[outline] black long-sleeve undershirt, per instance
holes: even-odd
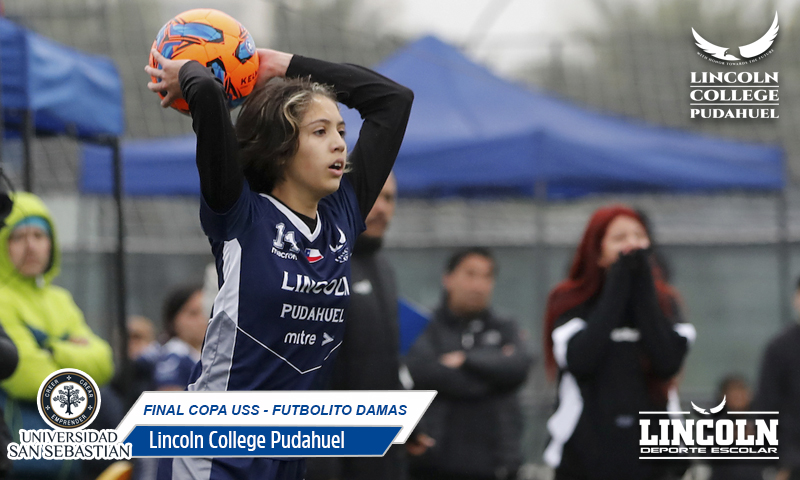
[[[287,77],[310,76],[313,81],[332,85],[340,102],[359,111],[364,120],[357,143],[347,159],[353,168],[346,175],[355,190],[363,219],[367,216],[392,168],[403,138],[414,94],[408,89],[366,68],[347,64],[337,64],[294,55],[286,73]],[[180,69],[179,77],[182,93],[189,106],[197,139],[196,159],[201,185],[201,192],[206,203],[214,212],[222,213],[230,209],[240,196],[244,183],[244,176],[238,160],[238,145],[222,86],[208,69],[196,62],[189,62]]]
[[[208,69],[197,62],[188,62],[180,70],[179,77],[182,93],[189,106],[192,117],[192,125],[197,137],[196,150],[196,162],[200,179],[202,197],[212,210],[219,213],[227,212],[240,196],[244,178],[238,158],[238,144],[222,86]]]

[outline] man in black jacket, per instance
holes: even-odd
[[[521,462],[520,447],[522,420],[517,392],[526,379],[532,360],[515,322],[498,317],[489,309],[495,276],[495,262],[490,252],[483,248],[471,248],[455,253],[448,262],[443,279],[445,293],[443,305],[438,308],[431,323],[409,352],[407,363],[417,389],[438,390],[437,395],[422,421],[423,430],[437,442],[413,467],[413,477],[422,480],[498,480],[515,478]]]
[[[330,384],[325,388],[343,390],[403,390],[398,374],[400,369],[397,291],[393,269],[381,251],[384,234],[394,214],[397,187],[394,175],[390,175],[366,220],[366,230],[357,238],[351,261],[351,302],[348,308],[344,341],[334,365]],[[306,480],[404,480],[406,476],[404,445],[393,445],[383,457],[365,458],[352,458],[308,459]]]
[[[764,351],[757,394],[754,404],[754,411],[779,411],[780,470],[775,480],[800,480],[800,324],[793,324],[772,339]],[[800,279],[798,279],[794,299],[794,307],[800,322]]]

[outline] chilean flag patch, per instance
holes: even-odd
[[[318,249],[307,248],[305,251],[305,255],[310,263],[315,263],[323,259],[323,255],[321,253]]]

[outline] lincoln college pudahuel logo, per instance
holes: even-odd
[[[779,71],[763,72],[746,69],[742,71],[727,71],[718,67],[715,72],[701,71],[690,71],[690,119],[736,120],[757,119],[779,119]],[[695,52],[703,59],[724,67],[737,67],[750,65],[767,57],[774,52],[773,45],[778,34],[778,13],[776,12],[771,26],[759,39],[749,44],[733,48],[713,44],[692,28],[696,46],[703,50]]]
[[[728,47],[715,45],[704,38],[692,27],[692,31],[697,46],[713,58],[703,57],[715,63],[726,62],[744,62],[740,64],[752,63],[765,57],[773,43],[778,33],[779,28],[778,21],[778,13],[776,12],[772,25],[764,35],[754,42],[747,45],[739,46],[738,48],[740,56],[738,57],[731,52],[734,50]]]
[[[90,376],[81,370],[73,369],[61,369],[50,375],[42,384],[39,390],[37,401],[39,412],[44,420],[57,428],[77,430],[87,427],[95,418],[100,406],[100,395],[96,384]]]

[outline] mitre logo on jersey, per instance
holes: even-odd
[[[640,459],[685,460],[687,456],[723,460],[749,459],[778,460],[778,412],[725,411],[726,397],[722,402],[714,407],[704,408],[691,402],[694,413],[699,414],[698,418],[685,418],[693,412],[640,412]]]
[[[735,65],[744,65],[755,62],[764,58],[774,51],[770,49],[779,31],[777,11],[772,25],[763,36],[754,42],[743,46],[738,46],[738,57],[731,52],[734,50],[726,46],[719,46],[712,43],[705,39],[692,27],[692,32],[697,46],[711,56],[709,57],[698,52],[701,57],[714,63],[720,64],[728,66]]]

